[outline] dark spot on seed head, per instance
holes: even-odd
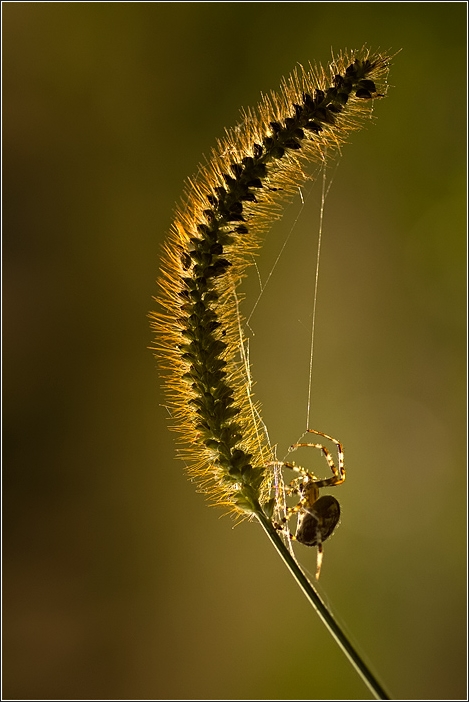
[[[238,178],[242,175],[243,171],[243,166],[240,164],[235,163],[230,165],[230,168],[234,175]]]
[[[371,93],[367,90],[363,88],[358,89],[355,94],[357,98],[368,99],[372,98],[372,97]]]

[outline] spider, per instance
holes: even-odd
[[[319,480],[311,473],[293,463],[284,462],[281,465],[294,471],[299,474],[298,478],[293,479],[286,490],[289,495],[296,494],[300,496],[299,502],[293,507],[288,508],[285,516],[280,523],[274,522],[274,527],[278,530],[287,534],[290,539],[307,546],[317,546],[317,562],[316,579],[319,579],[323,555],[322,544],[333,532],[340,518],[340,509],[339,502],[333,497],[329,495],[319,496],[319,488],[340,485],[345,479],[344,457],[342,444],[331,436],[319,431],[308,429],[308,433],[319,435],[331,441],[337,446],[338,456],[338,467],[335,466],[333,459],[327,448],[319,443],[296,443],[290,449],[295,450],[300,447],[309,447],[321,449],[333,474],[330,478]],[[294,514],[298,514],[295,536],[288,530],[287,523]]]

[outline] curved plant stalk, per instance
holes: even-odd
[[[297,69],[282,85],[279,93],[264,97],[256,111],[246,111],[240,124],[221,140],[195,178],[188,181],[186,191],[163,250],[158,302],[161,310],[151,314],[156,335],[155,350],[164,374],[167,404],[183,445],[178,451],[189,472],[209,499],[241,518],[257,518],[316,610],[368,684],[384,700],[387,696],[352,647],[282,541],[270,517],[280,513],[283,490],[278,489],[279,473],[258,406],[252,399],[250,373],[236,291],[261,242],[262,233],[281,212],[282,206],[309,177],[306,168],[312,163],[324,164],[338,152],[351,133],[372,117],[372,103],[386,94],[390,56],[365,49],[341,54],[326,68]],[[331,479],[316,482],[318,488],[334,484]],[[317,493],[309,482],[310,496]]]
[[[274,527],[260,508],[256,516],[277,551],[289,570],[327,628],[350,662],[355,668],[377,700],[387,700],[391,699],[356,650],[334,618],[332,614],[287,548]]]

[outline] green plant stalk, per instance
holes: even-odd
[[[381,700],[391,700],[389,696],[365,663],[336,621],[331,613],[286,547],[279,535],[278,531],[273,526],[260,507],[255,514],[275,548],[307,598],[315,609],[319,616],[350,662],[355,668],[376,699]]]
[[[240,519],[255,514],[292,574],[353,665],[378,699],[390,699],[345,636],[268,519],[276,510],[276,497],[272,497],[276,457],[261,418],[259,406],[253,401],[249,368],[236,291],[261,242],[265,230],[280,213],[281,208],[307,179],[310,164],[326,164],[347,140],[349,134],[370,119],[372,102],[386,95],[390,55],[363,50],[340,53],[327,68],[297,69],[283,82],[279,93],[263,97],[256,111],[246,110],[240,124],[219,141],[209,160],[187,184],[186,192],[163,248],[159,298],[160,311],[151,314],[157,336],[155,348],[163,371],[169,412],[182,439],[179,453],[189,473],[213,504],[220,505]],[[313,482],[317,488],[333,484],[329,480]],[[322,533],[322,541],[330,534]]]

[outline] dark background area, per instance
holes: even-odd
[[[369,47],[401,51],[393,61],[388,98],[375,105],[376,122],[349,139],[326,202],[316,330],[311,425],[344,441],[348,481],[335,492],[342,505],[342,524],[326,549],[320,590],[343,626],[396,699],[466,699],[465,566],[465,205],[466,3],[7,3],[3,3],[4,157],[4,357],[4,630],[3,693],[6,698],[295,699],[362,699],[370,695],[301,594],[256,523],[237,526],[204,503],[174,457],[174,437],[169,433],[146,314],[153,305],[160,247],[184,183],[226,128],[237,123],[240,107],[253,105],[298,63],[328,62],[331,49]],[[301,217],[252,321],[251,362],[263,416],[281,456],[305,429],[310,321],[321,188],[317,184],[301,209],[299,198],[272,229],[257,263],[264,280],[296,216]],[[257,274],[250,270],[245,314],[256,299]],[[315,573],[315,553],[306,549],[298,552],[307,571]],[[313,450],[301,458],[312,471],[325,472]]]

